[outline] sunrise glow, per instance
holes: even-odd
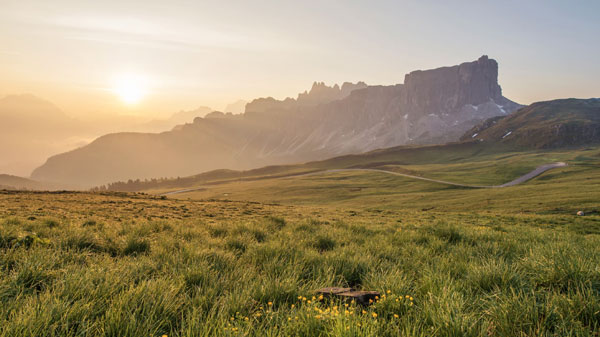
[[[140,103],[145,98],[148,93],[149,89],[148,81],[147,77],[133,73],[124,73],[116,76],[113,81],[113,87],[112,91],[119,97],[122,102],[128,105],[134,105]]]

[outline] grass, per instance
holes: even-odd
[[[600,332],[600,194],[599,149],[567,152],[484,154],[470,160],[447,156],[448,166],[424,161],[400,165],[392,160],[381,161],[390,169],[405,170],[436,178],[491,182],[507,179],[547,161],[568,160],[569,167],[552,170],[525,184],[501,189],[470,189],[453,187],[372,172],[342,172],[311,176],[215,183],[205,190],[163,198],[140,193],[48,193],[0,191],[0,336],[261,336],[597,336]],[[330,285],[380,291],[382,297],[372,306],[362,307],[352,303],[319,300],[314,290]],[[491,170],[494,160],[504,169]],[[575,216],[576,210],[584,210],[587,216]]]
[[[116,194],[3,192],[0,196],[0,251],[0,336],[17,336],[277,336],[475,336],[562,335],[596,336],[600,329],[600,250],[600,217],[556,214],[445,212],[415,210],[398,212],[365,208],[354,211],[315,206],[263,204],[258,202],[173,200],[133,194]],[[380,291],[383,295],[375,305],[364,308],[351,303],[318,301],[313,291],[324,286],[346,286]],[[6,244],[36,236],[29,244]]]
[[[548,171],[526,183],[508,188],[494,189],[470,189],[423,181],[376,172],[330,172],[316,175],[226,183],[214,185],[204,190],[172,195],[171,198],[186,199],[252,200],[267,203],[277,203],[289,205],[318,205],[322,207],[341,208],[357,212],[370,208],[385,211],[433,210],[446,212],[469,211],[486,212],[517,212],[547,214],[573,214],[580,210],[593,213],[599,211],[600,189],[596,188],[600,183],[600,152],[598,148],[564,152],[541,152],[509,153],[477,156],[471,161],[449,162],[446,166],[441,164],[423,164],[401,167],[413,174],[455,182],[480,185],[499,184],[512,180],[542,164],[557,161],[566,161],[569,166]],[[392,165],[385,165],[385,169],[403,171]]]

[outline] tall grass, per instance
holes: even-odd
[[[596,234],[600,221],[587,221],[592,234],[575,231],[563,218],[544,215],[505,216],[420,212],[387,213],[373,217],[372,213],[354,213],[307,208],[292,217],[290,207],[261,205],[238,207],[229,203],[213,203],[213,207],[229,210],[219,213],[200,202],[179,202],[143,199],[134,202],[132,206],[157,207],[169,220],[115,221],[114,209],[101,209],[102,196],[86,195],[72,197],[73,207],[63,206],[64,217],[56,217],[51,227],[43,216],[29,221],[29,211],[0,218],[0,336],[240,336],[596,336],[600,331],[600,237]],[[319,301],[313,290],[328,286],[349,286],[383,293],[377,304],[364,308],[351,303]],[[97,204],[93,224],[74,208],[80,197]],[[183,218],[181,208],[170,205],[187,205],[192,216]],[[15,243],[35,235],[38,239],[26,245]],[[119,218],[130,217],[123,211]]]

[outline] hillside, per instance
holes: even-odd
[[[322,83],[315,83],[309,92],[300,94],[297,99],[288,98],[282,101],[271,98],[258,99],[247,104],[244,115],[210,114],[193,122],[159,134],[121,133],[102,136],[88,146],[52,157],[31,175],[37,179],[93,186],[121,180],[185,176],[216,169],[246,170],[258,167],[319,160],[337,156],[408,144],[431,144],[457,140],[464,132],[485,119],[495,116],[508,114],[520,106],[502,96],[501,89],[497,82],[498,66],[496,61],[484,56],[477,60],[456,66],[413,72],[405,76],[404,84],[389,86],[368,86],[361,82],[329,87]]]
[[[11,190],[15,189],[24,190],[51,190],[56,189],[56,186],[53,186],[50,184],[43,183],[29,179],[21,177],[10,175],[4,174],[0,174],[0,189],[6,189]]]
[[[462,136],[461,140],[478,140],[488,142],[496,142],[520,148],[555,148],[596,144],[600,143],[600,99],[562,99],[550,101],[539,102],[523,108],[508,116],[493,118],[475,127]]]

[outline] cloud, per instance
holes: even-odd
[[[62,16],[44,19],[41,24],[57,28],[62,36],[67,39],[136,46],[150,48],[200,50],[208,48],[233,49],[251,51],[279,51],[287,49],[297,49],[299,45],[274,36],[260,35],[237,31],[216,30],[200,23],[190,23],[170,21],[162,19],[112,15],[108,16],[96,15],[90,16],[78,15],[76,16]]]

